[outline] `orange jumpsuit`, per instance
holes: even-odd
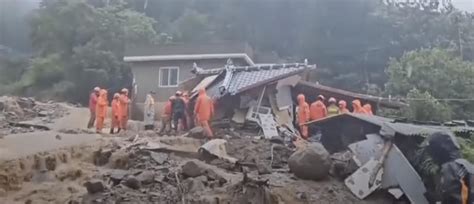
[[[121,94],[119,98],[120,110],[121,114],[119,115],[121,116],[120,121],[120,128],[124,130],[126,130],[129,117],[128,118],[129,110],[129,105],[130,101],[127,95],[129,94],[127,93],[123,94]]]
[[[349,110],[347,109],[347,105],[346,101],[342,100],[340,101],[339,102],[339,109],[341,114],[344,113],[349,113]]]
[[[317,101],[311,104],[310,109],[310,118],[311,120],[315,120],[323,118],[327,116],[327,109],[325,105],[321,100],[317,100]]]
[[[197,97],[194,112],[195,116],[198,123],[204,130],[206,134],[206,135],[210,140],[213,136],[213,133],[210,127],[209,122],[214,113],[214,105],[212,100],[207,94],[205,90],[206,89],[200,89],[198,99]]]
[[[173,99],[173,97],[170,97],[170,98],[166,103],[163,110],[161,118],[161,122],[162,124],[161,128],[160,133],[162,133],[166,130],[169,125],[171,130],[171,124],[172,106],[171,102]]]
[[[352,103],[353,109],[353,113],[366,114],[367,114],[367,113],[363,107],[362,109],[361,102],[358,100],[354,100]]]
[[[300,132],[303,138],[306,139],[308,138],[308,126],[303,124],[309,121],[310,117],[310,110],[309,106],[306,102],[305,100],[305,96],[303,94],[299,94],[297,97],[298,105],[298,121],[300,129]]]
[[[365,104],[363,107],[363,108],[368,115],[373,115],[373,113],[372,108],[370,104]]]
[[[101,89],[103,90],[100,90],[98,100],[97,98],[96,111],[96,130],[97,132],[101,132],[104,126],[104,123],[107,111],[108,101],[107,96],[107,92],[105,89]]]
[[[120,123],[121,113],[120,106],[118,98],[114,98],[111,104],[112,111],[111,114],[111,127],[112,129],[116,128],[120,128]]]

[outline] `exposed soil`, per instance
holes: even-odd
[[[240,203],[265,204],[286,203],[392,203],[392,199],[387,195],[379,193],[361,201],[351,194],[340,180],[332,178],[319,182],[299,179],[289,172],[287,160],[294,151],[281,144],[277,144],[247,136],[235,136],[217,135],[227,140],[226,148],[229,156],[238,159],[237,164],[221,159],[211,158],[199,152],[199,147],[206,141],[180,136],[162,137],[151,131],[132,131],[115,135],[104,134],[99,137],[90,131],[82,128],[87,119],[87,111],[67,111],[71,114],[64,114],[53,120],[50,131],[34,132],[23,135],[15,135],[13,140],[8,136],[0,144],[0,153],[11,153],[8,157],[0,157],[0,199],[5,203],[72,203]],[[41,141],[46,140],[46,146],[41,148],[32,148],[43,145],[36,141],[37,145],[23,141],[34,137],[43,134]],[[11,145],[5,141],[14,141],[18,148],[2,152],[2,145]],[[33,147],[29,150],[20,150],[25,147]]]

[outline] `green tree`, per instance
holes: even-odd
[[[98,85],[116,90],[127,85],[131,82],[129,70],[122,60],[126,46],[131,46],[142,43],[153,43],[156,35],[153,25],[156,21],[141,14],[126,8],[126,4],[121,1],[111,1],[107,4],[101,5],[99,0],[95,2],[82,0],[43,0],[40,7],[33,15],[31,21],[33,46],[36,54],[36,62],[56,62],[49,68],[62,74],[56,75],[48,69],[44,69],[41,63],[33,63],[31,67],[32,73],[23,79],[25,88],[30,90],[39,87],[50,89],[65,87],[69,87],[60,91],[66,91],[64,97],[72,101],[87,102],[88,93],[91,88]],[[45,76],[52,76],[54,80],[50,80],[45,84],[42,80]],[[32,93],[27,89],[26,93]]]
[[[451,112],[448,107],[444,104],[442,104],[427,92],[421,92],[415,88],[409,91],[407,95],[409,102],[409,107],[405,110],[403,115],[408,118],[413,120],[424,121],[432,121],[443,122],[451,119]]]
[[[474,65],[472,62],[464,61],[457,57],[452,52],[445,50],[436,48],[434,49],[422,49],[418,51],[411,51],[404,54],[399,60],[391,59],[388,67],[386,71],[389,79],[385,86],[387,94],[394,96],[407,96],[411,89],[415,88],[421,91],[422,93],[427,92],[437,99],[444,99],[454,112],[453,117],[460,119],[466,119],[474,117],[474,108],[471,101],[467,100],[474,98],[474,93],[471,88],[474,87]]]

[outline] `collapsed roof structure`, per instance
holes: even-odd
[[[386,100],[379,97],[356,93],[325,86],[319,84],[306,81],[309,72],[316,69],[316,65],[310,65],[306,59],[303,63],[273,64],[257,64],[253,66],[234,66],[230,58],[224,67],[208,69],[199,68],[195,63],[192,71],[195,75],[195,77],[184,82],[180,85],[186,90],[191,90],[191,103],[195,98],[199,89],[204,88],[209,96],[216,102],[216,115],[213,120],[228,119],[232,119],[233,122],[240,124],[251,121],[256,122],[260,127],[265,126],[282,126],[289,127],[293,132],[297,132],[294,127],[295,101],[296,95],[302,93],[306,95],[309,103],[313,102],[318,94],[321,94],[343,100],[350,101],[358,99],[365,103],[370,103],[375,111],[380,107],[399,109],[407,105],[399,102]],[[266,133],[274,136],[278,134],[276,129],[269,132],[264,130],[264,134]],[[261,122],[259,118],[266,118],[267,121]]]
[[[382,133],[382,128],[388,128],[393,131],[394,137],[390,139],[394,144],[388,155],[387,159],[384,163],[384,173],[380,180],[381,182],[380,188],[387,189],[398,189],[398,196],[405,194],[412,203],[428,203],[424,195],[427,191],[433,191],[434,185],[430,185],[432,181],[429,174],[424,171],[427,159],[426,155],[423,151],[423,148],[426,144],[426,138],[436,132],[442,132],[453,133],[457,136],[462,137],[470,137],[470,134],[474,133],[474,127],[470,126],[469,122],[464,123],[457,121],[436,125],[432,123],[420,123],[416,124],[404,122],[401,120],[362,114],[347,113],[325,118],[317,121],[313,121],[309,126],[318,127],[321,132],[321,142],[329,152],[334,153],[350,150],[353,158],[360,167],[365,166],[371,158],[379,158],[381,154],[384,141]],[[354,192],[363,191],[364,193],[361,198],[371,193],[365,193],[373,189],[365,189],[361,188],[362,185],[345,184]],[[345,180],[357,180],[365,176],[356,172]],[[452,136],[453,141],[456,141],[453,134]]]
[[[379,188],[390,189],[394,196],[398,198],[404,194],[413,203],[428,203],[423,194],[431,189],[425,189],[426,182],[431,180],[424,180],[420,178],[426,176],[423,172],[419,173],[423,166],[419,162],[426,160],[426,154],[419,152],[427,136],[440,131],[453,132],[461,136],[469,135],[474,132],[474,128],[469,126],[473,121],[454,121],[444,124],[424,123],[413,121],[413,123],[398,119],[393,119],[372,115],[347,113],[325,118],[310,122],[310,131],[320,135],[319,141],[333,155],[350,155],[349,160],[339,158],[335,159],[346,162],[354,160],[360,168],[346,179],[346,184],[356,196],[362,199]],[[196,77],[185,82],[186,89],[191,90],[192,104],[198,90],[204,88],[209,96],[215,100],[216,106],[214,121],[225,121],[240,125],[249,124],[256,125],[261,128],[253,128],[261,131],[266,139],[285,139],[287,134],[299,134],[295,127],[296,104],[294,99],[301,93],[305,95],[308,103],[314,102],[319,94],[347,101],[358,99],[364,103],[370,103],[375,111],[380,107],[395,109],[400,109],[408,105],[404,103],[374,96],[346,91],[306,81],[309,72],[316,69],[316,65],[311,65],[306,61],[302,63],[280,64],[271,64],[248,66],[234,66],[230,60],[222,68],[204,69],[194,66],[193,71]],[[374,158],[380,158],[382,154],[382,148],[387,140],[381,132],[388,127],[393,133],[393,144],[388,152],[387,161],[382,163],[386,172],[377,176],[378,180],[377,185],[367,187],[366,183],[357,183],[370,175],[362,170],[368,165],[376,165]]]

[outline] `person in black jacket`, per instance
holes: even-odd
[[[181,91],[177,91],[175,95],[175,97],[171,102],[172,111],[173,125],[174,131],[177,132],[179,123],[181,121],[184,130],[188,129],[187,128],[186,111],[186,105],[185,101],[182,97],[182,95]]]
[[[445,132],[438,132],[431,135],[428,139],[428,144],[427,149],[434,162],[440,166],[440,176],[441,180],[440,184],[441,196],[441,204],[464,204],[473,203],[474,199],[474,179],[473,175],[474,171],[474,166],[466,160],[462,158],[459,145],[453,135]]]

